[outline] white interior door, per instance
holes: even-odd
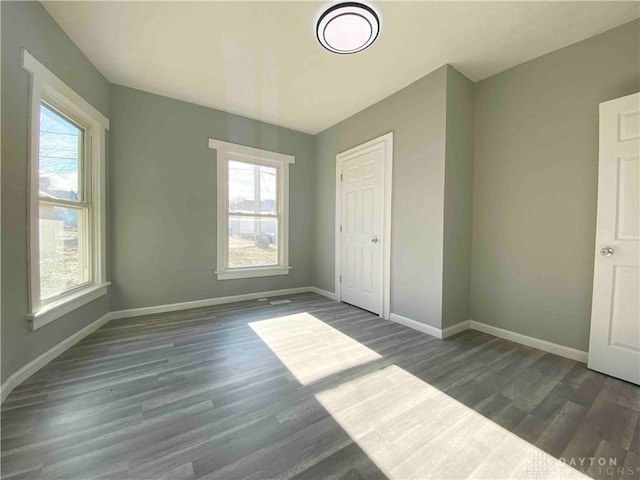
[[[378,314],[382,313],[383,278],[382,274],[383,254],[382,242],[383,238],[383,202],[385,149],[378,145],[341,158],[341,267],[340,292],[341,300]]]
[[[588,367],[593,369],[640,385],[640,93],[600,104],[600,143],[597,224],[593,299]]]

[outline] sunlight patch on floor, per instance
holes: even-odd
[[[464,478],[493,479],[512,478],[527,479],[568,478],[585,478],[580,472],[566,465],[512,433],[397,366],[391,365],[316,394],[316,398],[377,466],[391,479]]]
[[[376,465],[391,479],[464,478],[487,479],[566,479],[587,477],[437,389],[394,364],[343,382],[314,396]],[[252,328],[303,385],[381,358],[377,353],[307,313],[250,323]]]
[[[342,371],[382,358],[379,354],[307,313],[300,313],[268,320],[253,322],[248,324],[254,331],[272,350],[302,385],[306,385]]]

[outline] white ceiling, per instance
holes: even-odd
[[[316,133],[382,99],[446,63],[451,64],[475,82],[528,60],[620,25],[640,16],[639,2],[378,2],[370,3],[380,14],[382,25],[380,36],[372,47],[356,55],[337,55],[326,52],[315,39],[314,24],[327,2],[44,2],[45,7],[73,40],[110,82],[243,115],[308,133]]]

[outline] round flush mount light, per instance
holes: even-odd
[[[316,32],[318,40],[324,48],[332,52],[340,54],[352,54],[363,50],[372,44],[378,36],[380,25],[379,18],[372,8],[357,2],[346,2],[334,5],[326,10],[320,17],[316,26]]]

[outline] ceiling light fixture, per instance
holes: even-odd
[[[377,38],[380,28],[379,18],[372,8],[357,2],[346,2],[334,5],[325,11],[318,20],[316,30],[318,41],[329,51],[340,54],[352,54],[363,50],[372,44]]]

